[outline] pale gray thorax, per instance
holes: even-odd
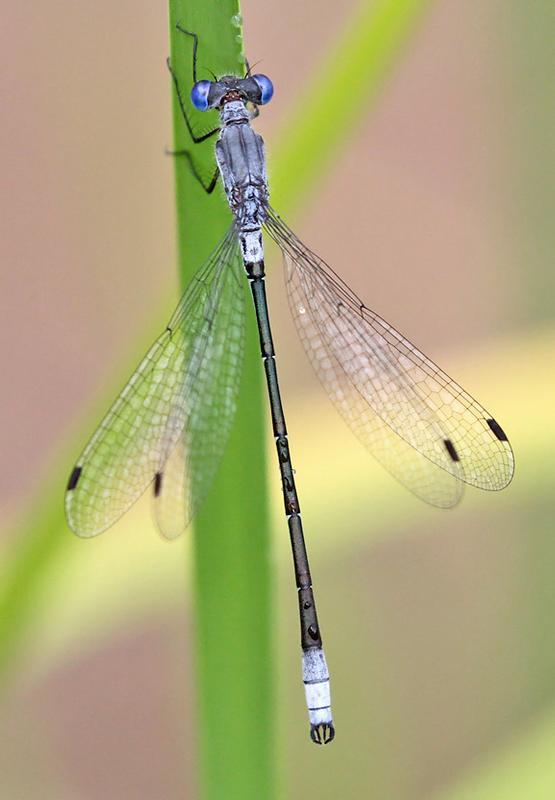
[[[239,239],[244,260],[249,263],[258,263],[264,260],[264,253],[261,228],[266,218],[268,203],[268,189],[263,138],[250,127],[251,114],[242,100],[234,100],[223,104],[220,113],[222,126],[220,135],[216,145],[216,156],[228,201],[237,221]]]

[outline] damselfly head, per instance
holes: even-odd
[[[191,100],[194,106],[200,111],[204,111],[215,108],[219,108],[227,102],[238,100],[252,103],[257,106],[267,104],[273,97],[273,84],[267,76],[260,74],[242,78],[231,76],[225,76],[215,81],[201,80],[194,84],[191,91]]]

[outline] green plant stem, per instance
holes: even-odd
[[[265,450],[265,413],[258,341],[250,302],[247,302],[247,340],[245,364],[234,430],[209,499],[194,523],[194,595],[196,638],[196,672],[200,777],[200,795],[207,800],[259,800],[273,797],[273,749],[275,722],[274,689],[271,650],[271,584]],[[192,80],[191,66],[192,40],[175,30],[176,21],[199,36],[199,77],[205,77],[200,65],[206,65],[217,74],[240,74],[244,69],[239,26],[229,21],[239,14],[238,2],[230,0],[219,1],[217,9],[207,14],[205,0],[170,1],[170,31],[172,62],[181,80],[188,108],[199,131],[218,123],[218,115],[195,112],[188,100]],[[220,190],[208,197],[195,179],[184,159],[176,162],[176,189],[180,274],[184,287],[231,222],[231,213]],[[200,170],[209,177],[214,171],[214,139],[198,146],[191,143],[177,102],[174,102],[175,149],[192,148]]]

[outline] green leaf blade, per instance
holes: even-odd
[[[266,425],[261,363],[254,315],[248,298],[245,362],[235,424],[217,479],[205,506],[194,523],[194,596],[196,637],[196,662],[201,796],[207,800],[273,798],[273,753],[275,722],[272,627],[269,514],[267,504],[265,441]],[[192,81],[192,39],[176,30],[175,22],[199,35],[198,78],[206,77],[204,66],[218,75],[243,73],[244,65],[238,3],[226,1],[218,5],[218,12],[207,16],[203,2],[170,2],[170,32],[172,63],[182,82],[182,93],[187,101]],[[193,176],[185,158],[176,163],[177,223],[181,280],[184,287],[231,223],[231,215],[220,186],[208,196]],[[201,172],[209,178],[215,169],[214,138],[195,146],[191,141],[174,95],[175,149],[190,148]],[[188,103],[194,125],[204,132],[219,120],[217,114],[195,112]]]

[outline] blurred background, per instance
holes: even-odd
[[[273,499],[276,609],[279,631],[280,797],[371,797],[383,800],[555,797],[555,549],[552,453],[555,441],[553,410],[555,149],[553,97],[555,15],[550,1],[524,5],[513,0],[439,0],[427,11],[361,126],[345,132],[345,149],[291,222],[305,242],[335,267],[367,304],[397,326],[492,411],[512,439],[517,461],[516,479],[504,493],[487,496],[469,489],[461,506],[449,513],[426,508],[376,467],[339,418],[313,377],[288,315],[279,262],[270,263],[269,291],[283,386],[333,687],[338,739],[323,752],[309,745],[299,675],[296,604],[288,542],[281,518],[278,475],[270,458]],[[132,2],[83,4],[55,0],[32,8],[5,3],[2,42],[2,174],[0,323],[5,354],[2,369],[0,519],[5,533],[0,580],[9,573],[20,521],[53,471],[65,476],[91,427],[175,302],[179,286],[175,266],[173,165],[163,152],[171,142],[170,85],[164,62],[167,51],[166,5]],[[34,610],[22,651],[10,662],[0,700],[2,798],[77,800],[195,797],[195,737],[187,540],[163,546],[156,534],[147,503],[141,501],[109,535],[85,544],[70,535],[40,588],[40,611]],[[357,3],[242,1],[247,53],[275,81],[275,98],[256,123],[271,152],[287,134],[287,116],[298,89],[316,69]],[[332,475],[321,457],[322,439],[337,455]],[[356,101],[346,86],[337,108]],[[24,597],[26,574],[13,583]],[[51,503],[62,503],[63,484]]]

